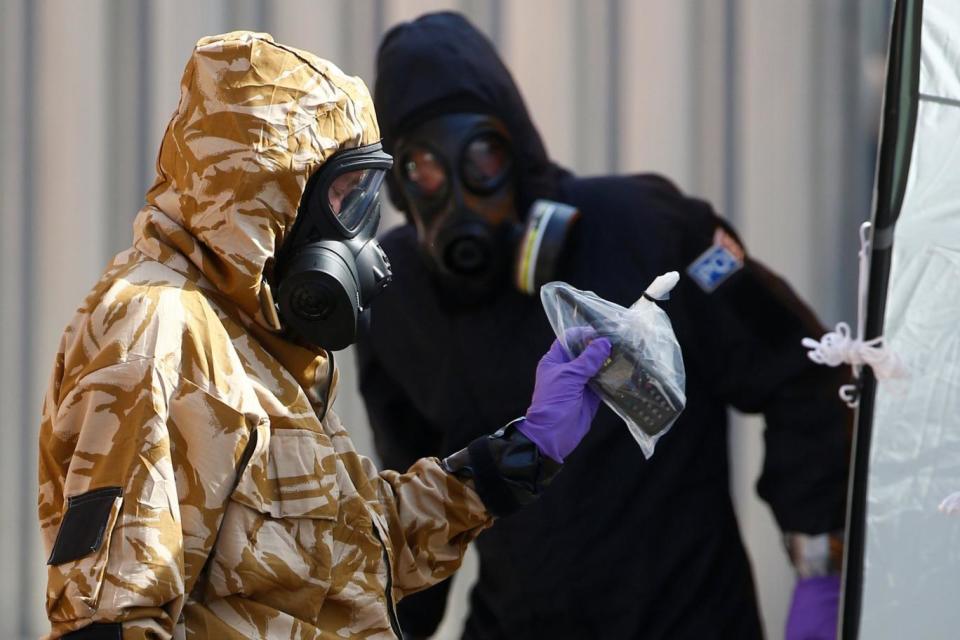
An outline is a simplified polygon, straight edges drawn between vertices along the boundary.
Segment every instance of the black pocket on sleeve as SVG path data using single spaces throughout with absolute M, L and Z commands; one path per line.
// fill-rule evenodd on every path
M 103 542 L 105 531 L 117 500 L 122 494 L 121 487 L 106 487 L 93 490 L 86 493 L 68 498 L 68 505 L 47 564 L 58 565 L 84 557 L 98 550 Z

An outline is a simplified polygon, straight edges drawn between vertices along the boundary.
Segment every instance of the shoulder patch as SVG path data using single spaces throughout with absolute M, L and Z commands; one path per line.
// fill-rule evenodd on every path
M 707 293 L 711 293 L 731 276 L 743 267 L 745 254 L 739 243 L 722 228 L 718 228 L 714 235 L 714 241 L 712 245 L 692 262 L 686 269 L 688 275 Z

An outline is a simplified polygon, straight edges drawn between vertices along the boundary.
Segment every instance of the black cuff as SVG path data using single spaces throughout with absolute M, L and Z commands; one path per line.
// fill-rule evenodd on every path
M 61 637 L 65 640 L 122 640 L 122 627 L 121 623 L 95 623 L 69 633 Z
M 472 464 L 474 484 L 478 493 L 489 511 L 497 517 L 506 515 L 518 509 L 520 505 L 501 475 L 488 438 L 475 439 L 467 448 L 468 454 Z
M 561 464 L 541 454 L 537 446 L 515 427 L 518 419 L 491 435 L 474 440 L 467 448 L 456 453 L 443 460 L 445 470 L 463 479 L 472 480 L 478 494 L 487 508 L 494 516 L 502 517 L 535 500 L 561 469 Z

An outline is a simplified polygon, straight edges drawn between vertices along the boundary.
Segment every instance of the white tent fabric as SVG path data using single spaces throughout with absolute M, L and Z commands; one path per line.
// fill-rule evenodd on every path
M 957 638 L 960 632 L 960 512 L 947 508 L 945 500 L 960 491 L 960 3 L 955 0 L 925 0 L 923 8 L 918 112 L 905 197 L 893 236 L 893 251 L 884 322 L 885 343 L 898 356 L 908 372 L 905 378 L 878 381 L 869 465 L 860 639 Z

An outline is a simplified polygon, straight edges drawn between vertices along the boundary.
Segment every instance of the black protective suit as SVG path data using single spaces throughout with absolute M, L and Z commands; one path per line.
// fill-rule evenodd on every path
M 729 489 L 727 408 L 765 414 L 766 458 L 758 488 L 784 531 L 816 534 L 842 529 L 847 460 L 847 413 L 836 394 L 847 372 L 817 367 L 806 358 L 800 339 L 823 332 L 817 320 L 782 280 L 748 256 L 744 266 L 709 294 L 685 274 L 668 302 L 662 303 L 674 326 L 687 367 L 687 408 L 647 461 L 619 418 L 602 406 L 590 432 L 540 501 L 503 519 L 476 541 L 481 566 L 464 637 L 474 639 L 578 638 L 748 639 L 762 637 L 751 572 L 738 531 Z M 706 202 L 684 196 L 668 181 L 655 175 L 579 178 L 549 162 L 513 81 L 487 40 L 457 14 L 434 14 L 395 28 L 381 45 L 375 99 L 387 149 L 402 128 L 436 114 L 470 110 L 492 114 L 504 120 L 514 141 L 519 173 L 518 210 L 525 211 L 534 197 L 546 197 L 576 206 L 582 212 L 556 277 L 628 307 L 656 275 L 671 270 L 683 271 L 712 244 L 718 227 L 735 235 Z M 416 248 L 416 232 L 410 224 L 391 230 L 382 240 L 396 277 L 374 306 L 359 341 L 361 387 L 384 466 L 401 470 L 423 455 L 447 455 L 489 430 L 523 414 L 530 401 L 536 363 L 553 338 L 539 300 L 507 289 L 484 307 L 460 308 L 441 301 Z M 410 634 L 429 634 L 442 616 L 446 584 L 401 602 L 401 619 Z M 391 190 L 402 209 L 400 191 Z

